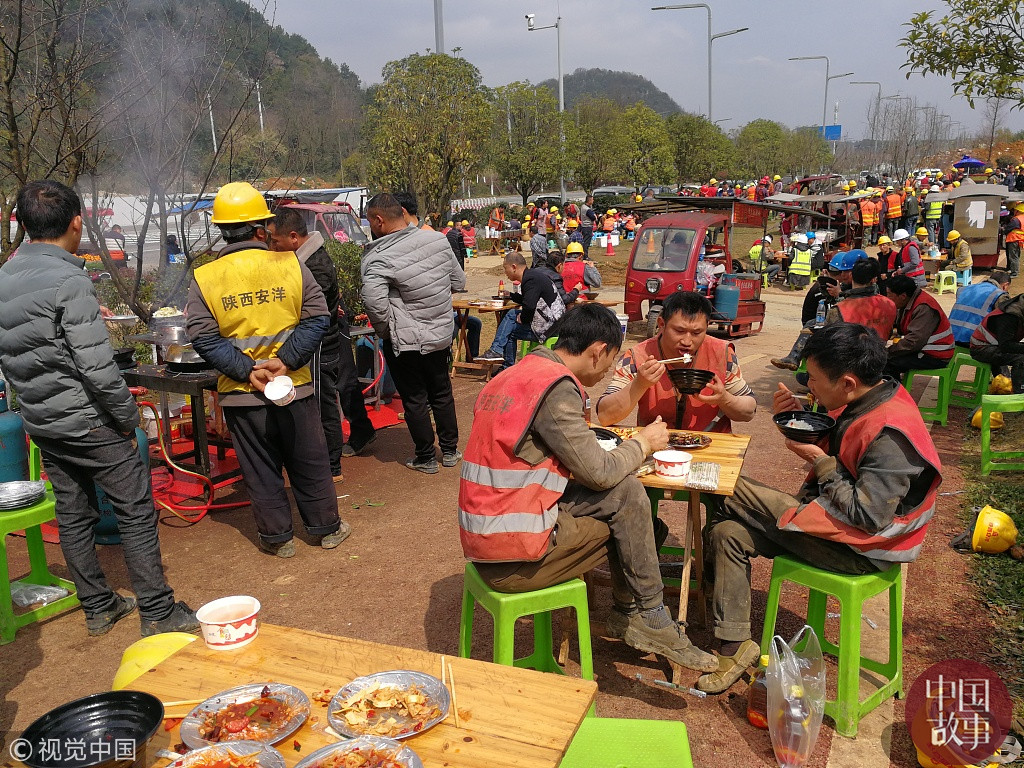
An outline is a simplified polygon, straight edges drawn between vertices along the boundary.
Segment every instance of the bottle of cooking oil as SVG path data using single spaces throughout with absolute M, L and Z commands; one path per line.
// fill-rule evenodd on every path
M 766 654 L 761 656 L 759 666 L 752 677 L 747 696 L 747 716 L 750 723 L 761 729 L 768 729 L 767 712 L 767 692 L 766 675 L 770 656 Z

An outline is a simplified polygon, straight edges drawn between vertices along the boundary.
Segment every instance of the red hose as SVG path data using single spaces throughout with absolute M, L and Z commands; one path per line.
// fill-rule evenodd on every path
M 164 442 L 162 424 L 155 404 L 148 401 L 139 401 L 140 412 L 144 407 L 150 409 L 157 423 L 157 433 L 160 449 L 167 464 L 182 474 L 200 479 L 204 487 L 206 502 L 197 506 L 168 503 L 160 499 L 154 498 L 154 503 L 190 524 L 198 523 L 210 510 L 239 508 L 250 505 L 248 501 L 222 504 L 211 504 L 216 492 L 210 479 L 200 473 L 187 470 L 174 463 Z M 153 471 L 160 478 L 158 486 L 154 481 L 153 490 L 169 491 L 173 486 L 173 479 L 165 467 Z
M 363 395 L 367 394 L 381 379 L 385 370 L 384 365 L 384 358 L 381 350 L 379 348 L 377 352 L 379 360 L 379 372 L 377 376 L 362 392 Z

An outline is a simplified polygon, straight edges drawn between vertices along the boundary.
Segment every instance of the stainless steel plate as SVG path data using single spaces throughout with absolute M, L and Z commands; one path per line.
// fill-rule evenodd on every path
M 202 765 L 207 759 L 229 753 L 237 757 L 247 757 L 257 754 L 257 764 L 262 768 L 285 768 L 285 761 L 283 756 L 279 751 L 265 743 L 254 741 L 238 741 L 217 744 L 193 750 L 173 761 L 167 768 L 191 768 Z
M 199 729 L 206 714 L 215 712 L 231 704 L 257 699 L 265 687 L 269 689 L 269 695 L 284 702 L 293 709 L 293 716 L 279 727 L 273 730 L 268 729 L 264 737 L 255 741 L 272 744 L 284 739 L 298 729 L 307 719 L 310 709 L 309 700 L 305 693 L 294 686 L 276 683 L 255 683 L 236 687 L 222 692 L 206 700 L 191 711 L 181 724 L 180 731 L 182 740 L 188 747 L 195 749 L 213 744 L 231 743 L 229 739 L 219 742 L 212 742 L 200 737 Z
M 363 734 L 349 726 L 341 712 L 342 702 L 373 684 L 378 682 L 383 686 L 388 686 L 404 689 L 416 685 L 440 711 L 440 715 L 424 723 L 420 731 L 412 731 L 392 737 L 399 740 L 408 738 L 429 729 L 446 718 L 450 707 L 450 695 L 445 685 L 437 677 L 408 669 L 381 672 L 358 678 L 341 688 L 332 699 L 328 707 L 328 720 L 332 728 L 344 736 L 357 737 Z M 417 722 L 408 718 L 388 713 L 401 723 L 406 722 L 412 726 Z
M 45 496 L 46 490 L 46 484 L 42 481 L 13 481 L 0 484 L 0 509 L 7 510 L 17 509 L 35 504 Z
M 396 761 L 407 768 L 423 768 L 423 763 L 413 750 L 396 740 L 375 736 L 359 736 L 359 737 L 327 746 L 315 751 L 298 763 L 295 768 L 316 768 L 327 759 L 337 755 L 342 755 L 356 751 L 376 748 L 393 752 Z

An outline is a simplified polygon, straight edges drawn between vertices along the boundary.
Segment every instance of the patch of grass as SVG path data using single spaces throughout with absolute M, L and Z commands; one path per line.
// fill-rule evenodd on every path
M 966 555 L 972 559 L 971 576 L 989 610 L 995 626 L 991 642 L 991 655 L 1007 674 L 1003 677 L 1014 700 L 1014 711 L 1019 723 L 1024 723 L 1024 564 L 1004 553 L 999 555 L 976 554 Z M 965 438 L 963 458 L 965 486 L 961 499 L 961 517 L 966 527 L 972 522 L 975 508 L 988 504 L 1010 516 L 1020 531 L 1024 531 L 1024 477 L 1019 473 L 997 473 L 987 476 L 979 475 L 980 457 L 978 431 L 967 426 L 969 437 Z M 1024 419 L 1007 413 L 1005 428 L 996 433 L 1001 444 L 1019 446 L 1024 443 Z

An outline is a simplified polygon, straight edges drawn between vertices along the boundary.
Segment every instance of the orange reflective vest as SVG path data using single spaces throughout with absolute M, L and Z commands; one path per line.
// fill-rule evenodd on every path
M 1011 218 L 1010 223 L 1012 228 L 1006 236 L 1005 242 L 1024 242 L 1024 217 L 1019 215 Z
M 904 265 L 908 265 L 912 264 L 911 250 L 915 248 L 918 252 L 919 262 L 916 268 L 904 274 L 909 277 L 915 278 L 925 274 L 925 269 L 923 263 L 920 259 L 921 255 L 921 249 L 918 243 L 913 241 L 909 241 L 899 252 L 899 260 Z M 889 270 L 897 269 L 898 265 L 892 265 Z
M 637 423 L 641 425 L 651 424 L 659 415 L 671 427 L 687 430 L 731 433 L 731 422 L 716 406 L 704 403 L 693 395 L 684 395 L 685 403 L 681 422 L 677 424 L 677 394 L 667 372 L 657 383 L 646 391 L 638 403 Z M 692 364 L 692 368 L 713 371 L 721 382 L 725 381 L 729 354 L 734 352 L 733 344 L 711 336 L 705 336 Z M 660 334 L 637 345 L 648 355 L 664 360 L 659 344 L 661 338 Z
M 625 229 L 628 231 L 632 231 L 636 229 L 635 219 L 633 215 L 628 215 L 625 221 Z
M 577 287 L 585 291 L 584 276 L 584 263 L 581 261 L 564 261 L 562 265 L 561 274 L 564 290 L 570 291 Z
M 856 552 L 872 559 L 890 562 L 912 562 L 920 553 L 929 523 L 934 513 L 938 487 L 941 481 L 941 464 L 930 436 L 919 413 L 917 404 L 901 385 L 891 398 L 853 421 L 843 433 L 836 459 L 856 483 L 861 460 L 869 447 L 886 427 L 901 432 L 921 458 L 934 469 L 935 475 L 921 502 L 912 508 L 903 507 L 891 523 L 881 530 L 871 533 L 842 521 L 834 512 L 830 500 L 822 496 L 807 504 L 791 508 L 783 514 L 778 523 L 780 529 L 806 533 L 824 539 L 844 543 Z M 833 418 L 839 416 L 842 411 L 832 413 Z
M 865 228 L 874 226 L 877 222 L 877 213 L 874 204 L 869 200 L 863 200 L 859 202 L 862 224 Z
M 602 227 L 603 231 L 607 233 L 613 231 L 615 227 L 615 220 L 613 215 L 608 215 L 606 214 L 603 220 Z
M 494 208 L 489 216 L 488 225 L 491 229 L 502 230 L 504 226 L 505 219 L 503 210 L 500 208 Z
M 844 299 L 837 304 L 837 309 L 844 322 L 862 324 L 875 330 L 884 343 L 891 337 L 898 312 L 896 307 L 892 300 L 882 294 L 874 296 L 861 296 Z
M 955 350 L 955 341 L 949 321 L 944 311 L 933 296 L 922 289 L 918 289 L 916 297 L 910 305 L 905 308 L 899 320 L 899 328 L 901 335 L 905 335 L 909 326 L 909 322 L 914 310 L 922 304 L 926 304 L 938 313 L 939 317 L 938 324 L 924 346 L 920 351 L 938 359 L 948 360 L 952 358 Z
M 565 378 L 572 381 L 585 400 L 585 388 L 563 364 L 532 354 L 522 358 L 513 371 L 495 377 L 485 385 L 474 406 L 474 421 L 462 464 L 458 504 L 460 537 L 465 557 L 476 562 L 537 561 L 547 553 L 551 534 L 557 520 L 559 500 L 568 482 L 570 472 L 553 454 L 534 466 L 518 457 L 516 452 L 545 397 L 554 385 Z
M 896 192 L 886 195 L 886 199 L 887 209 L 885 215 L 885 219 L 894 219 L 902 217 L 902 197 Z

